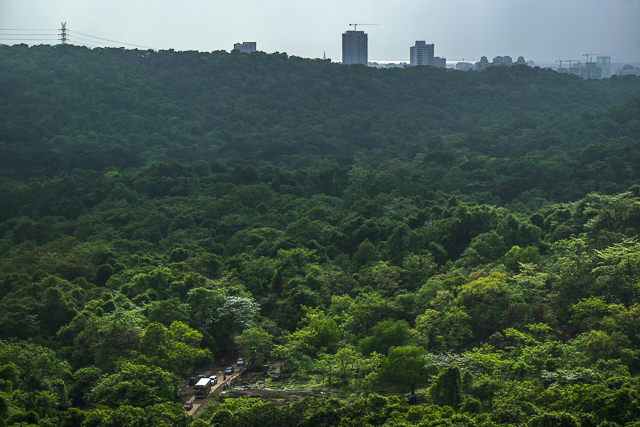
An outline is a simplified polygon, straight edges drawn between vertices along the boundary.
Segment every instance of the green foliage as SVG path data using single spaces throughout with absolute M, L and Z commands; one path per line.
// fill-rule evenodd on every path
M 35 392 L 42 391 L 55 397 L 54 404 L 63 405 L 67 404 L 68 388 L 68 382 L 71 376 L 71 370 L 68 363 L 59 359 L 53 350 L 34 344 L 18 342 L 12 343 L 0 341 L 0 362 L 2 379 L 8 382 L 5 387 L 9 390 L 17 390 Z
M 273 347 L 273 337 L 267 332 L 261 328 L 257 327 L 244 330 L 241 334 L 234 338 L 234 342 L 239 346 L 244 356 L 250 365 L 260 365 L 264 360 L 268 358 Z
M 441 406 L 449 406 L 456 410 L 459 408 L 462 401 L 462 378 L 459 366 L 451 366 L 442 371 L 438 377 L 434 381 L 429 390 L 429 396 L 432 403 Z
M 545 427 L 549 426 L 566 427 L 576 427 L 580 426 L 580 421 L 574 416 L 570 414 L 562 412 L 559 413 L 555 412 L 547 413 L 532 418 L 528 423 L 529 426 L 534 427 Z
M 639 81 L 630 76 L 591 82 L 530 67 L 498 67 L 479 74 L 429 68 L 372 69 L 259 52 L 255 54 L 89 49 L 73 46 L 0 46 L 0 368 L 0 422 L 49 425 L 310 425 L 584 425 L 628 424 L 637 419 L 637 376 L 640 371 L 640 186 L 640 119 Z M 274 361 L 286 373 L 322 373 L 325 386 L 349 393 L 419 391 L 441 370 L 429 393 L 434 406 L 410 405 L 394 397 L 363 396 L 349 404 L 315 397 L 284 407 L 243 400 L 208 407 L 202 420 L 191 419 L 173 399 L 179 379 L 215 354 L 225 354 L 236 344 L 252 365 Z
M 427 385 L 437 370 L 426 358 L 427 353 L 423 348 L 403 346 L 404 347 L 390 347 L 388 356 L 382 359 L 379 374 L 382 382 L 391 384 L 397 387 L 405 390 L 411 394 L 415 394 L 416 388 Z
M 395 321 L 388 319 L 379 323 L 371 329 L 372 335 L 362 339 L 358 345 L 358 350 L 363 354 L 367 356 L 374 352 L 381 354 L 386 355 L 391 347 L 399 347 L 407 344 L 410 337 L 409 324 L 403 320 Z
M 513 246 L 505 255 L 505 260 L 504 265 L 511 271 L 520 272 L 520 263 L 533 264 L 540 264 L 540 254 L 538 248 L 530 246 L 523 249 L 518 246 Z
M 141 339 L 142 352 L 149 362 L 151 360 L 154 365 L 173 373 L 178 376 L 185 376 L 189 374 L 197 362 L 201 362 L 212 359 L 211 354 L 207 349 L 203 350 L 199 348 L 203 335 L 197 331 L 193 330 L 183 323 L 175 321 L 167 328 L 157 323 L 150 323 L 142 334 Z
M 97 405 L 103 405 L 115 408 L 122 405 L 126 405 L 144 408 L 151 405 L 171 400 L 177 389 L 177 377 L 157 367 L 125 363 L 113 374 L 104 376 L 96 383 L 88 396 L 88 401 Z
M 379 319 L 389 317 L 393 310 L 391 303 L 379 294 L 372 292 L 363 293 L 354 298 L 347 295 L 341 296 L 336 295 L 332 297 L 332 313 L 336 316 L 340 318 L 345 329 L 355 336 L 363 335 L 378 323 Z
M 352 262 L 356 268 L 364 267 L 375 262 L 378 257 L 377 252 L 375 246 L 368 240 L 370 239 L 365 239 L 358 247 L 357 252 L 353 255 Z

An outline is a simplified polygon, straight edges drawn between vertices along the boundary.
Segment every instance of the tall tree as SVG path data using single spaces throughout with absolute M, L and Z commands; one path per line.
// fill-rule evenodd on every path
M 462 400 L 462 384 L 461 373 L 459 367 L 454 365 L 447 368 L 438 376 L 432 385 L 429 390 L 429 395 L 432 403 L 441 406 L 449 406 L 454 409 L 458 409 Z
M 273 336 L 261 328 L 257 327 L 244 330 L 240 335 L 235 337 L 234 342 L 242 349 L 242 354 L 247 360 L 250 365 L 260 365 L 269 355 L 274 346 L 273 341 Z
M 389 384 L 410 391 L 411 394 L 415 394 L 416 388 L 427 385 L 433 376 L 437 373 L 437 369 L 431 362 L 426 359 L 427 353 L 423 347 L 407 346 L 401 347 L 390 347 L 388 356 L 382 360 L 379 372 L 381 382 Z

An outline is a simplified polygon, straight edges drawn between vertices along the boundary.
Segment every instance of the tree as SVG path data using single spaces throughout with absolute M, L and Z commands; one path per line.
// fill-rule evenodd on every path
M 325 381 L 325 375 L 327 378 L 329 385 L 332 385 L 332 380 L 334 372 L 336 368 L 335 363 L 335 355 L 331 354 L 323 353 L 319 353 L 315 363 L 315 368 L 321 372 L 323 377 L 322 379 L 323 385 Z
M 102 375 L 102 371 L 98 367 L 92 366 L 79 369 L 73 375 L 72 390 L 71 396 L 75 405 L 78 406 L 86 406 L 88 394 L 93 386 L 97 383 Z
M 234 338 L 234 343 L 241 348 L 242 354 L 247 360 L 250 365 L 260 365 L 262 361 L 269 357 L 270 353 L 274 346 L 273 341 L 273 336 L 258 326 L 253 328 L 245 329 L 242 333 Z
M 380 369 L 378 373 L 382 382 L 401 388 L 408 389 L 411 394 L 415 394 L 415 388 L 427 385 L 433 376 L 437 373 L 437 369 L 426 359 L 427 353 L 422 347 L 408 346 L 402 347 L 390 347 L 388 356 L 382 360 Z
M 211 352 L 207 349 L 200 349 L 199 346 L 204 336 L 199 332 L 190 328 L 182 322 L 174 321 L 168 329 L 159 323 L 151 323 L 142 334 L 141 341 L 143 353 L 156 365 L 177 375 L 186 375 L 191 371 L 198 360 L 206 360 L 211 358 Z
M 492 230 L 492 231 L 478 235 L 472 239 L 469 245 L 464 251 L 462 255 L 465 264 L 470 267 L 489 263 L 498 259 L 504 255 L 506 251 L 506 247 L 503 239 L 496 231 Z
M 347 295 L 341 296 L 334 295 L 332 298 L 332 308 L 336 313 L 336 318 L 340 318 L 346 330 L 356 335 L 363 335 L 382 319 L 389 317 L 392 313 L 393 309 L 390 300 L 383 298 L 379 293 L 371 292 L 359 294 L 356 298 L 352 298 Z
M 252 297 L 232 296 L 227 296 L 224 300 L 222 306 L 218 307 L 215 313 L 216 326 L 224 328 L 229 334 L 252 327 L 259 313 L 260 306 Z
M 429 393 L 432 403 L 441 406 L 449 406 L 454 409 L 458 409 L 462 400 L 462 384 L 461 373 L 459 367 L 454 365 L 447 368 L 438 376 L 430 388 Z
M 518 267 L 519 274 L 512 275 L 509 281 L 509 291 L 510 297 L 513 301 L 530 303 L 538 301 L 542 298 L 546 288 L 549 275 L 539 270 L 536 265 L 528 263 L 520 263 Z
M 475 337 L 480 338 L 485 338 L 498 329 L 498 323 L 502 314 L 508 306 L 506 290 L 506 273 L 499 270 L 489 270 L 491 271 L 479 272 L 476 274 L 474 279 L 460 287 L 456 301 L 473 319 L 472 327 Z
M 535 416 L 529 421 L 528 425 L 532 427 L 547 427 L 551 426 L 558 427 L 577 427 L 581 425 L 578 419 L 573 415 L 569 413 L 563 412 L 557 412 L 546 412 L 539 415 Z
M 432 254 L 430 252 L 422 255 L 409 254 L 405 258 L 402 265 L 405 270 L 409 283 L 410 281 L 409 288 L 414 289 L 419 288 L 433 273 L 437 267 Z
M 217 308 L 224 304 L 224 294 L 218 289 L 208 289 L 204 287 L 199 287 L 189 290 L 187 297 L 187 301 L 189 305 L 191 314 L 191 324 L 197 329 L 202 332 L 207 332 L 217 318 L 216 313 Z
M 361 354 L 357 353 L 354 347 L 348 345 L 341 348 L 335 353 L 334 360 L 338 363 L 340 375 L 342 379 L 343 383 L 348 381 L 349 374 L 353 374 L 353 373 L 361 359 Z
M 146 305 L 145 306 L 143 311 L 148 320 L 152 322 L 157 322 L 167 326 L 171 325 L 174 321 L 187 322 L 190 318 L 189 307 L 177 298 L 173 297 L 160 301 L 154 301 Z
M 157 367 L 133 364 L 126 361 L 116 373 L 103 377 L 93 388 L 88 397 L 89 402 L 108 406 L 114 408 L 123 405 L 129 405 L 137 407 L 145 407 L 173 399 L 174 395 L 177 390 L 176 386 L 178 378 L 172 374 Z
M 316 356 L 319 352 L 334 351 L 337 347 L 340 337 L 340 332 L 334 319 L 325 315 L 323 311 L 319 309 L 315 309 L 302 306 L 302 308 L 305 312 L 305 316 L 302 320 L 300 327 L 286 337 L 286 342 L 282 345 L 276 346 L 274 352 L 278 358 L 284 361 L 295 361 L 303 356 L 307 357 Z
M 376 290 L 380 294 L 386 296 L 391 296 L 395 295 L 403 284 L 401 278 L 400 269 L 396 266 L 390 265 L 388 262 L 378 261 L 364 272 L 359 279 L 359 283 L 365 286 L 369 286 Z
M 140 341 L 144 319 L 140 309 L 126 310 L 119 307 L 112 312 L 101 317 L 89 316 L 84 320 L 80 315 L 73 320 L 79 322 L 77 327 L 82 328 L 75 338 L 72 350 L 74 358 L 82 364 L 94 364 L 104 369 L 112 369 L 121 360 L 127 359 L 131 354 L 140 349 Z M 113 301 L 109 300 L 105 305 L 114 306 Z
M 620 353 L 622 349 L 628 346 L 629 340 L 623 333 L 615 332 L 610 335 L 603 331 L 599 331 L 593 330 L 588 333 L 588 341 L 585 349 L 585 353 L 594 363 L 599 360 L 610 360 L 615 358 L 619 358 Z
M 358 350 L 363 354 L 367 356 L 374 352 L 382 354 L 387 354 L 389 348 L 405 345 L 409 341 L 410 335 L 410 325 L 404 320 L 395 321 L 390 318 L 379 323 L 372 328 L 372 335 L 362 339 L 358 345 Z
M 301 322 L 307 325 L 304 327 L 311 331 L 311 337 L 309 345 L 316 353 L 322 349 L 330 350 L 330 351 L 335 349 L 340 339 L 340 333 L 337 324 L 333 318 L 326 316 L 323 310 L 304 307 L 305 315 Z
M 59 359 L 54 351 L 48 348 L 37 345 L 20 342 L 7 342 L 0 340 L 0 378 L 6 387 L 27 392 L 34 395 L 40 392 L 45 396 L 55 397 L 55 405 L 64 406 L 68 400 L 68 382 L 71 377 L 71 369 L 68 363 Z
M 458 307 L 452 307 L 448 309 L 444 308 L 440 310 L 427 309 L 424 314 L 417 316 L 416 321 L 416 329 L 424 343 L 429 349 L 450 350 L 459 348 L 474 337 L 472 330 L 473 318 L 462 309 Z
M 376 248 L 369 240 L 370 239 L 365 239 L 358 247 L 357 252 L 353 256 L 352 263 L 355 268 L 360 268 L 368 265 L 373 263 L 377 260 L 378 256 Z
M 520 263 L 531 264 L 539 264 L 541 259 L 538 247 L 533 246 L 529 246 L 525 248 L 521 248 L 518 246 L 513 246 L 505 255 L 505 260 L 504 265 L 509 271 L 520 272 Z

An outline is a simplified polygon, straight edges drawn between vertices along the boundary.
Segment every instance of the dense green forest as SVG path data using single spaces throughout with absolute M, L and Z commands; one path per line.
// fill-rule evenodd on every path
M 151 426 L 162 425 L 281 426 L 518 425 L 541 426 L 638 426 L 640 417 L 640 78 L 628 76 L 596 81 L 523 66 L 464 72 L 425 67 L 378 69 L 264 53 L 150 51 L 19 45 L 0 49 L 0 426 Z M 283 376 L 321 378 L 323 393 L 280 407 L 257 399 L 228 399 L 191 418 L 175 398 L 179 386 L 194 370 L 239 349 L 254 369 L 265 364 Z M 420 397 L 418 406 L 397 397 L 415 393 Z

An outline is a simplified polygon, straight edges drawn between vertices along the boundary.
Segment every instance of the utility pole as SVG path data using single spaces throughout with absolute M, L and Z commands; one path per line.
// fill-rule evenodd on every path
M 66 22 L 63 23 L 61 22 L 60 37 L 61 43 L 62 45 L 66 45 L 67 43 L 67 38 L 68 40 L 67 33 Z

